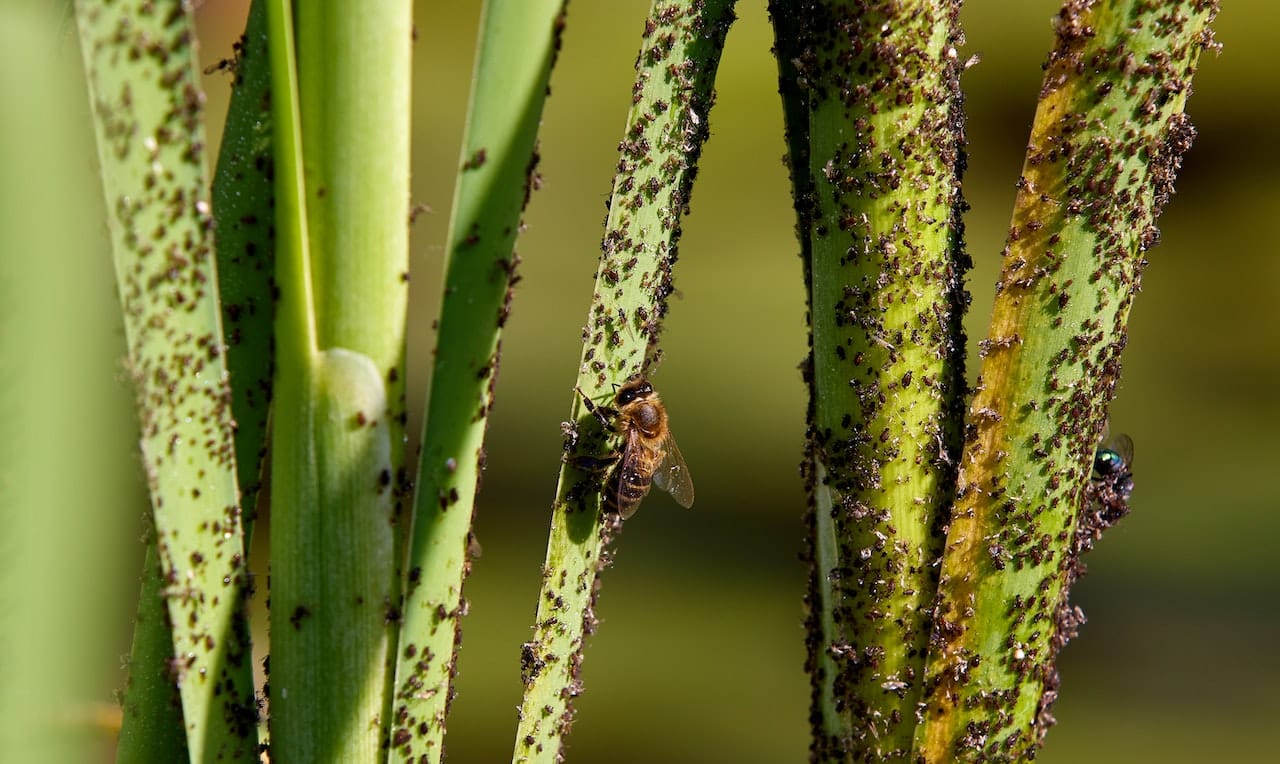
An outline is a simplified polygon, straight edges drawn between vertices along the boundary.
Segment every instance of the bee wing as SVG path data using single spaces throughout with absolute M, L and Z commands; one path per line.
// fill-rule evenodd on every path
M 686 463 L 673 437 L 668 433 L 663 442 L 664 455 L 653 477 L 653 484 L 671 495 L 677 503 L 686 508 L 691 507 L 694 501 L 694 489 Z
M 633 428 L 627 430 L 620 464 L 618 468 L 613 505 L 619 509 L 622 519 L 628 519 L 635 514 L 639 506 L 640 501 L 628 502 L 623 494 L 625 485 L 641 482 L 637 476 L 644 471 L 642 465 L 645 452 L 645 447 L 637 430 Z

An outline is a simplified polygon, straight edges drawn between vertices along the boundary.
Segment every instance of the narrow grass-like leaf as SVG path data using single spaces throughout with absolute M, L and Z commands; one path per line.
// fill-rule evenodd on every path
M 502 328 L 508 316 L 518 261 L 513 249 L 536 164 L 535 143 L 562 24 L 563 0 L 488 0 L 483 11 L 468 119 L 455 193 L 438 336 L 419 465 L 394 699 L 391 758 L 406 761 L 438 761 L 443 753 L 443 735 L 450 701 L 463 602 L 461 589 L 469 567 L 470 534 L 484 435 L 494 398 Z
M 189 757 L 183 723 L 181 698 L 167 671 L 172 655 L 172 635 L 164 602 L 160 563 L 153 533 L 147 540 L 140 596 L 131 647 L 128 682 L 125 689 L 120 733 L 115 758 L 121 764 L 140 762 L 186 761 Z
M 670 2 L 658 0 L 645 23 L 632 100 L 612 194 L 598 273 L 584 332 L 584 350 L 577 377 L 577 387 L 601 403 L 612 397 L 615 387 L 653 362 L 658 334 L 670 292 L 682 216 L 687 211 L 697 159 L 707 136 L 715 73 L 733 13 L 733 0 Z M 572 699 L 580 692 L 584 639 L 593 629 L 598 575 L 606 560 L 603 549 L 619 526 L 618 517 L 601 513 L 601 474 L 580 468 L 590 460 L 600 462 L 621 444 L 589 414 L 578 392 L 574 391 L 565 454 L 558 485 L 532 640 L 522 647 L 522 675 L 525 686 L 513 757 L 518 762 L 562 760 L 564 742 L 572 721 Z
M 213 211 L 217 227 L 217 266 L 225 336 L 227 343 L 227 364 L 232 384 L 232 410 L 236 425 L 235 440 L 239 480 L 246 517 L 246 539 L 250 538 L 257 504 L 271 393 L 273 309 L 272 282 L 274 274 L 274 228 L 269 65 L 267 54 L 265 6 L 263 0 L 254 0 L 250 7 L 245 34 L 236 49 L 237 56 L 229 64 L 235 80 L 212 189 Z
M 773 12 L 802 246 L 808 260 L 812 355 L 806 371 L 812 397 L 806 466 L 811 502 L 809 517 L 808 669 L 812 678 L 813 758 L 818 761 L 902 759 L 910 751 L 923 670 L 943 519 L 951 500 L 963 402 L 962 275 L 968 264 L 961 243 L 962 112 L 958 86 L 958 4 L 947 0 L 911 2 L 774 3 Z
M 157 545 L 173 637 L 172 671 L 180 689 L 191 760 L 256 760 L 256 710 L 243 609 L 246 572 L 228 383 L 216 283 L 198 72 L 192 47 L 194 30 L 189 8 L 182 3 L 130 1 L 104 5 L 77 1 L 76 12 L 95 119 L 101 169 L 129 349 L 129 370 L 138 392 L 142 452 L 154 509 Z
M 1057 43 L 1048 63 L 1017 196 L 977 392 L 967 416 L 962 469 L 942 566 L 923 723 L 918 729 L 915 761 L 1022 761 L 1030 759 L 1052 720 L 1048 710 L 1057 693 L 1056 652 L 1080 625 L 1079 613 L 1067 605 L 1065 586 L 1076 570 L 1075 533 L 1082 496 L 1118 377 L 1128 315 L 1145 262 L 1142 254 L 1156 243 L 1155 219 L 1172 190 L 1172 181 L 1194 133 L 1183 111 L 1200 51 L 1213 44 L 1208 28 L 1217 3 L 1192 0 L 1156 4 L 1134 0 L 1095 2 L 1067 2 L 1057 20 Z

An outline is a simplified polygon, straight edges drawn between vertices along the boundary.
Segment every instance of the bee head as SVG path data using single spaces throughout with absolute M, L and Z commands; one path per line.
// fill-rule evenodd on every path
M 638 399 L 647 397 L 653 394 L 653 389 L 649 382 L 643 377 L 636 377 L 624 383 L 618 390 L 616 400 L 618 406 L 623 406 Z

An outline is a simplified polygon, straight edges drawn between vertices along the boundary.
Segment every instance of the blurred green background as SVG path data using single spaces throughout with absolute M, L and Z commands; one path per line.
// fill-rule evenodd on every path
M 1280 260 L 1262 222 L 1279 210 L 1276 152 L 1280 75 L 1266 49 L 1280 13 L 1265 0 L 1227 2 L 1214 28 L 1226 50 L 1203 57 L 1189 110 L 1200 135 L 1186 160 L 1134 313 L 1112 428 L 1132 434 L 1137 445 L 1134 511 L 1088 559 L 1090 573 L 1074 591 L 1090 620 L 1062 657 L 1062 698 L 1041 762 L 1238 761 L 1266 759 L 1272 747 L 1263 732 L 1280 712 L 1280 616 L 1275 541 L 1280 535 L 1277 457 Z M 805 352 L 804 305 L 765 0 L 741 0 L 718 79 L 718 101 L 684 236 L 661 366 L 656 376 L 699 493 L 691 512 L 656 494 L 626 527 L 604 580 L 598 632 L 589 642 L 569 761 L 772 762 L 806 759 L 808 690 L 802 667 L 801 485 L 798 475 L 805 397 L 796 368 Z M 484 552 L 466 586 L 470 603 L 448 744 L 450 761 L 477 762 L 509 758 L 520 691 L 518 649 L 530 633 L 560 448 L 560 420 L 567 417 L 605 212 L 647 0 L 573 0 L 541 137 L 543 189 L 532 197 L 519 247 L 523 277 L 507 332 L 476 527 Z M 979 53 L 982 61 L 963 76 L 969 119 L 968 240 L 973 259 L 970 347 L 985 335 L 996 272 L 1058 1 L 970 2 L 961 16 L 968 41 L 962 56 Z M 414 201 L 431 206 L 413 230 L 410 402 L 419 413 L 424 399 L 442 259 L 479 14 L 479 1 L 418 3 L 415 87 Z M 198 11 L 204 65 L 228 56 L 243 25 L 245 1 L 205 3 Z M 118 628 L 98 641 L 100 652 L 127 654 L 137 566 L 117 565 Z M 231 77 L 209 74 L 210 145 L 217 145 Z M 136 533 L 140 499 L 121 512 L 124 544 Z M 118 449 L 133 448 L 131 432 L 119 427 Z

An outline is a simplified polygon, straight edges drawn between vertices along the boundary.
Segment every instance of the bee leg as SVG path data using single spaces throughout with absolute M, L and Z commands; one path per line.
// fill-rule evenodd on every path
M 565 454 L 563 461 L 584 472 L 593 473 L 599 473 L 604 472 L 619 461 L 620 456 L 616 453 L 602 457 L 580 454 L 571 456 Z
M 618 414 L 617 410 L 609 407 L 600 406 L 596 406 L 580 387 L 575 386 L 575 390 L 581 395 L 584 403 L 590 414 L 597 419 L 606 430 L 612 429 L 612 421 L 616 418 Z
M 587 494 L 597 493 L 603 490 L 609 479 L 607 473 L 620 459 L 620 455 L 616 453 L 601 457 L 584 454 L 570 455 L 566 454 L 561 457 L 563 462 L 586 474 L 585 478 L 574 482 L 566 496 L 566 500 L 571 503 L 581 505 Z

